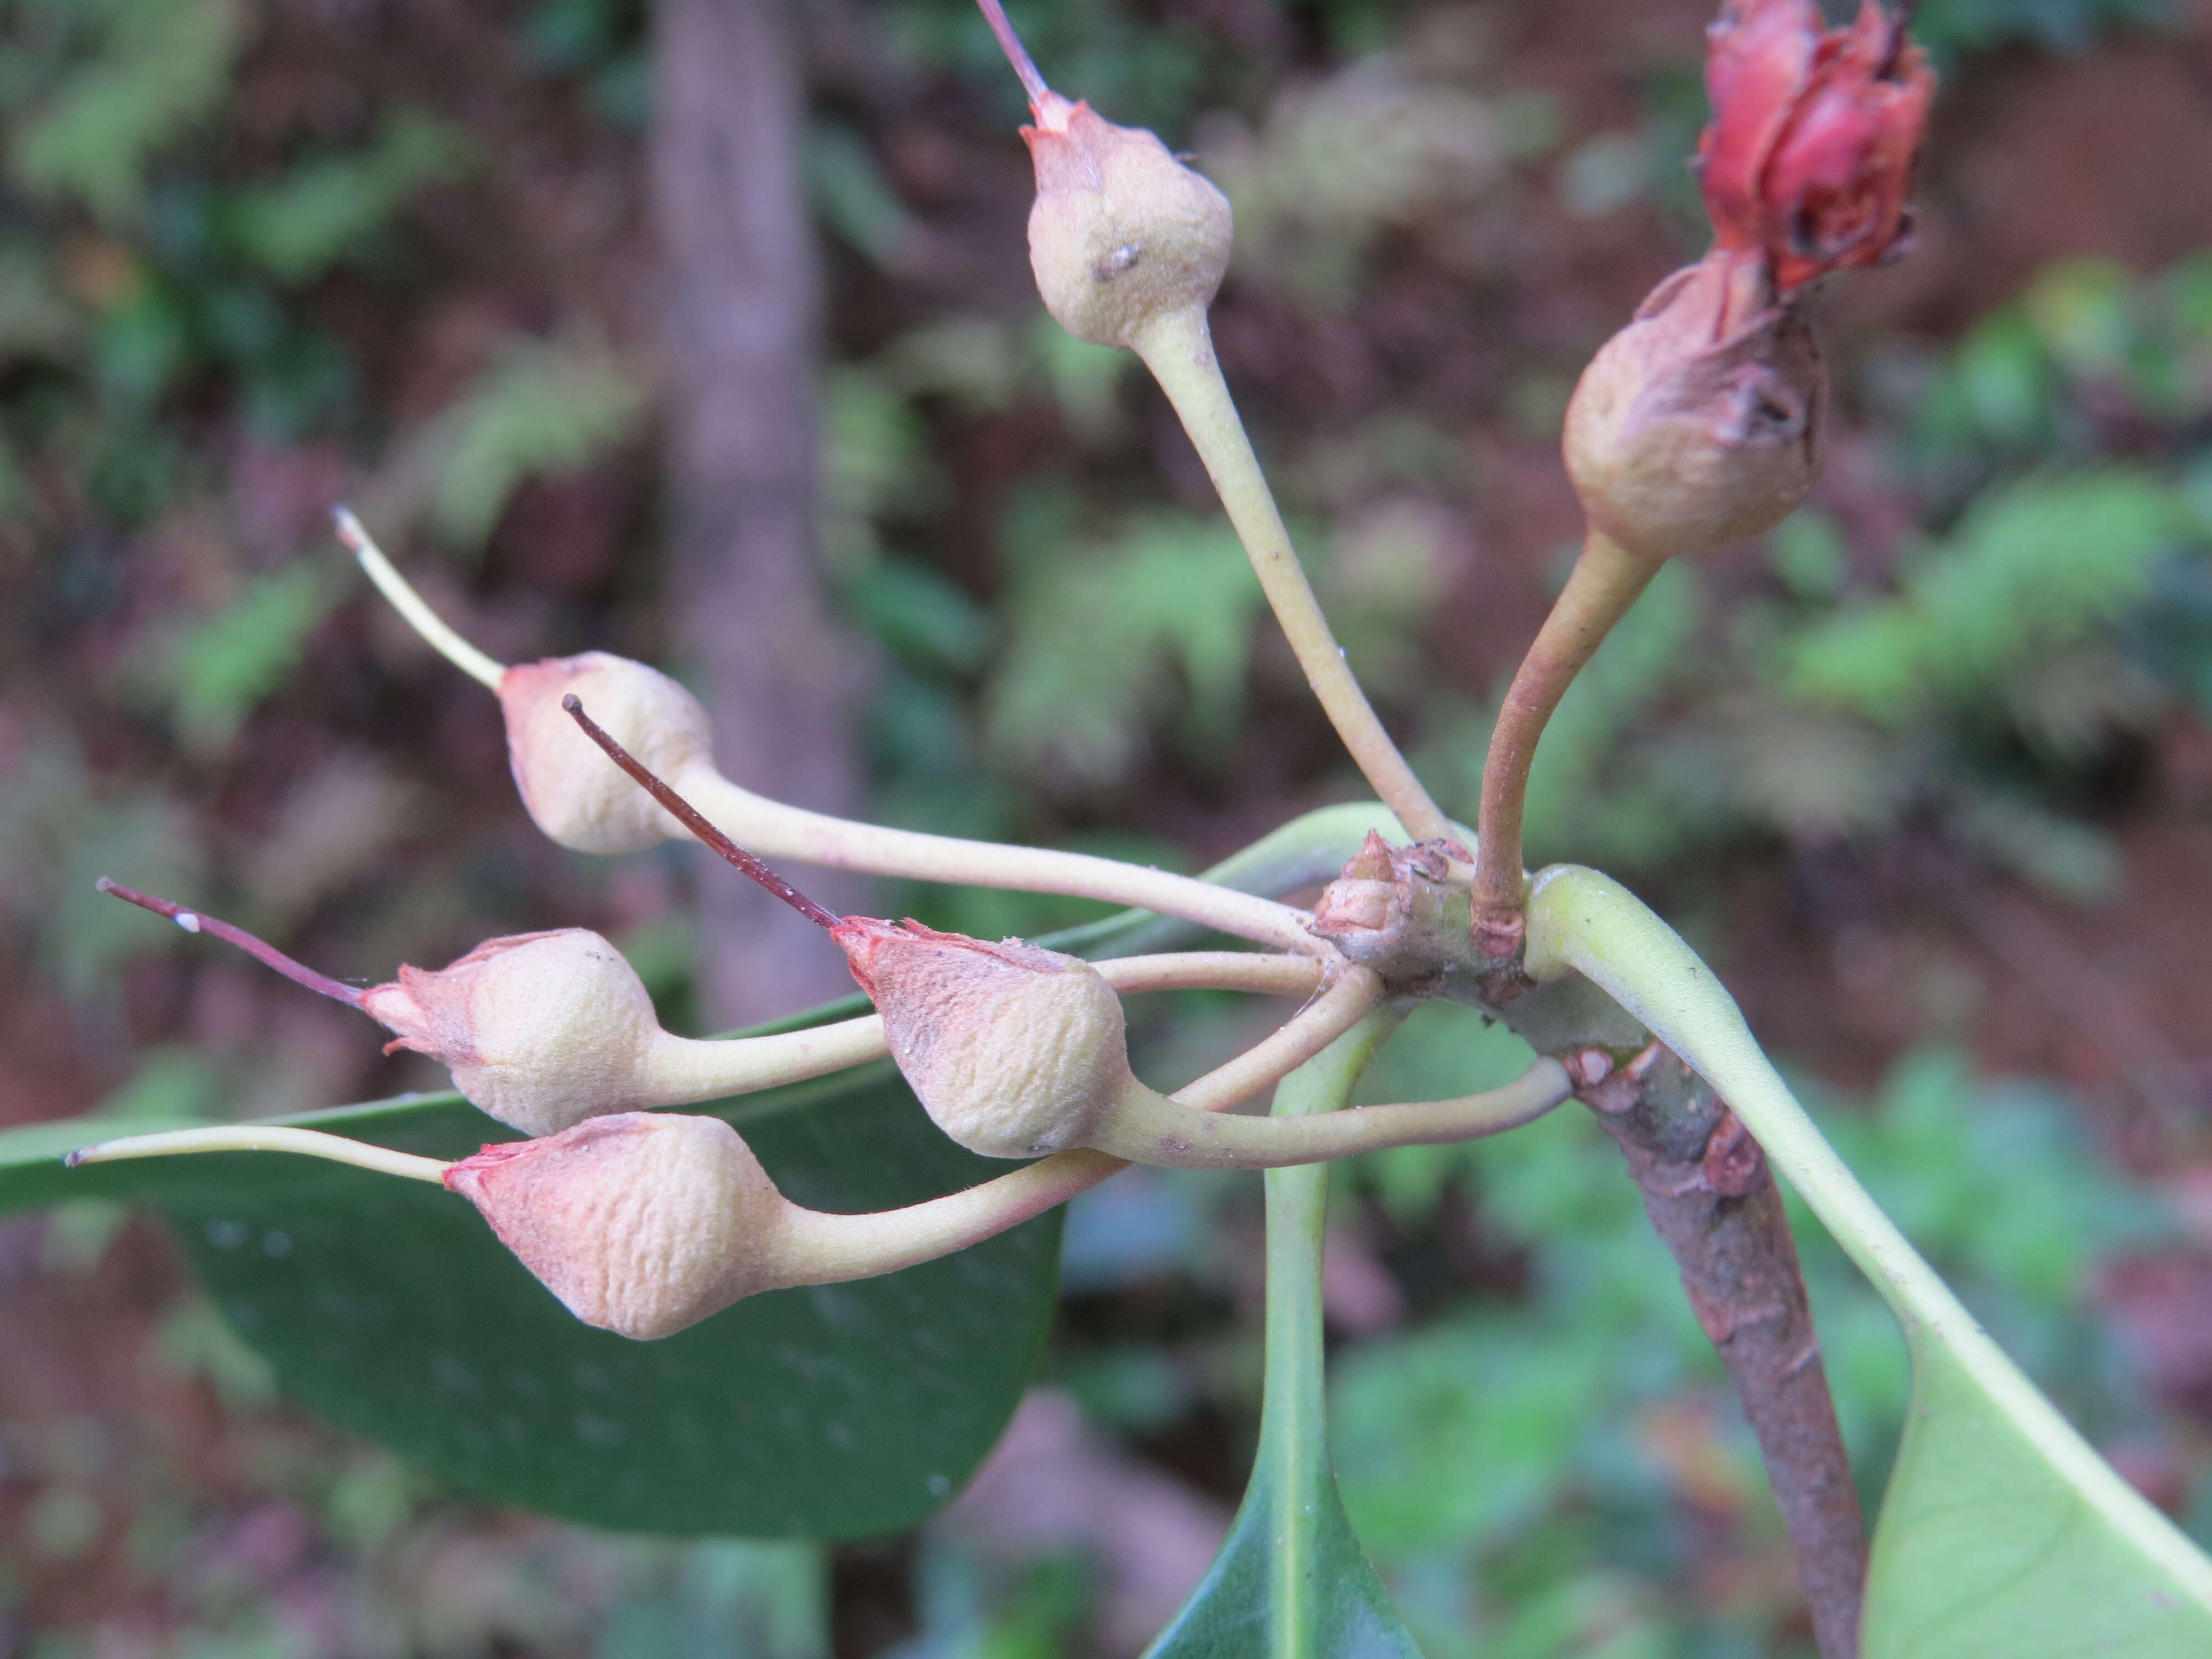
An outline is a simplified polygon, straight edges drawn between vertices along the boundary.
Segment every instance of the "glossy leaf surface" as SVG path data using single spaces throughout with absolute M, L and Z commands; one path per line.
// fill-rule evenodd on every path
M 286 1395 L 330 1422 L 379 1440 L 465 1490 L 593 1525 L 663 1532 L 860 1537 L 908 1527 L 949 1498 L 999 1436 L 1024 1385 L 1056 1295 L 1057 1212 L 960 1255 L 875 1280 L 763 1294 L 661 1342 L 638 1343 L 578 1324 L 499 1244 L 467 1202 L 437 1188 L 300 1157 L 227 1153 L 63 1168 L 58 1152 L 111 1131 L 81 1122 L 0 1134 L 0 1212 L 86 1196 L 136 1199 L 164 1215 L 236 1330 L 269 1359 Z M 887 1066 L 726 1103 L 770 1173 L 795 1200 L 830 1211 L 890 1208 L 975 1183 L 1005 1169 L 959 1150 L 936 1130 Z M 506 1133 L 454 1097 L 441 1096 L 286 1119 L 409 1152 L 453 1158 Z

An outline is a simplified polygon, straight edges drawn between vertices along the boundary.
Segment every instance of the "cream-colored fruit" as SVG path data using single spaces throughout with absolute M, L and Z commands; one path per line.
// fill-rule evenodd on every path
M 639 851 L 685 832 L 580 730 L 562 706 L 565 696 L 575 695 L 592 720 L 658 776 L 673 778 L 694 763 L 712 763 L 712 736 L 706 711 L 678 682 L 644 665 L 597 651 L 507 668 L 499 687 L 513 773 L 527 811 L 547 837 L 571 850 L 606 854 Z
M 1096 969 L 1083 960 L 1013 940 L 994 944 L 905 924 L 848 917 L 835 935 L 846 950 L 856 978 L 877 1002 L 892 1056 L 933 1120 L 955 1141 L 986 1157 L 1028 1158 L 1091 1144 L 1093 1130 L 1133 1081 L 1127 1055 L 1125 1020 L 1119 1000 Z
M 1154 134 L 1105 122 L 1085 103 L 1057 100 L 1039 110 L 1041 125 L 1022 130 L 1031 151 L 1038 187 L 1027 229 L 1033 272 L 1048 310 L 1071 334 L 1097 343 L 1127 346 L 1142 326 L 1160 315 L 1209 306 L 1227 270 L 1234 238 L 1229 200 L 1213 185 L 1177 161 Z
M 449 1169 L 446 1184 L 474 1203 L 504 1243 L 582 1322 L 641 1340 L 672 1335 L 746 1296 L 787 1283 L 783 1231 L 791 1207 L 735 1129 L 714 1117 L 628 1113 L 591 1119 L 550 1139 L 492 1146 Z
M 555 1133 L 586 1118 L 650 1103 L 650 1055 L 662 1036 L 649 995 L 630 964 L 608 940 L 591 931 L 573 928 L 489 940 L 441 970 L 401 967 L 398 980 L 364 992 L 362 1006 L 398 1036 L 396 1044 L 428 1054 L 450 1067 L 457 1090 L 489 1115 L 534 1136 Z

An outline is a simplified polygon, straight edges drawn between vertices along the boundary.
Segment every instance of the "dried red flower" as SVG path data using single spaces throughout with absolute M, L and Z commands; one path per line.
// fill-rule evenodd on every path
M 797 1209 L 783 1198 L 741 1137 L 721 1119 L 671 1114 L 624 1113 L 594 1117 L 548 1138 L 491 1145 L 447 1168 L 444 1184 L 474 1204 L 504 1243 L 582 1322 L 641 1340 L 668 1336 L 747 1296 L 804 1279 L 788 1237 Z
M 1776 289 L 1784 295 L 1833 270 L 1877 264 L 1901 242 L 1909 226 L 1905 195 L 1911 168 L 1923 137 L 1936 82 L 1923 53 L 1877 0 L 1863 0 L 1858 17 L 1847 27 L 1825 31 L 1815 0 L 1728 0 L 1710 31 L 1706 82 L 1715 116 L 1699 142 L 1700 185 L 1721 249 L 1763 253 Z

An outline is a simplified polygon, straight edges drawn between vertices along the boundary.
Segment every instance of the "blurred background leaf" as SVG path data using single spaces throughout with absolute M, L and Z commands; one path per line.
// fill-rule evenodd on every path
M 492 933 L 587 924 L 632 950 L 668 1020 L 691 1030 L 696 901 L 723 873 L 674 848 L 611 863 L 558 854 L 517 813 L 495 706 L 368 601 L 327 535 L 328 506 L 352 499 L 446 615 L 502 660 L 600 647 L 693 673 L 671 648 L 659 259 L 648 218 L 652 39 L 638 0 L 368 11 L 172 0 L 21 0 L 0 52 L 0 1124 L 213 1103 L 255 1115 L 443 1084 L 351 1017 L 94 895 L 100 873 L 206 904 L 349 979 L 445 961 Z M 1773 1047 L 1826 1089 L 1823 1121 L 1996 1331 L 2148 1492 L 2212 1540 L 2212 1205 L 2203 1127 L 2212 1090 L 2212 205 L 2171 183 L 2212 172 L 2201 18 L 2153 0 L 1926 0 L 1919 26 L 1946 68 L 1914 255 L 1820 301 L 1839 392 L 1822 489 L 1767 541 L 1668 574 L 1576 690 L 1539 768 L 1531 856 L 1594 860 L 1627 878 L 1711 953 Z M 0 1232 L 0 1653 L 588 1655 L 672 1641 L 1016 1659 L 1136 1654 L 1201 1570 L 1249 1469 L 1257 1401 L 1255 1184 L 1143 1171 L 1074 1206 L 1040 1437 L 920 1538 L 769 1557 L 593 1534 L 473 1503 L 273 1402 L 155 1230 L 95 1207 Z M 1453 811 L 1469 814 L 1489 715 L 1579 533 L 1555 447 L 1580 364 L 1705 231 L 1685 163 L 1704 116 L 1697 16 L 1607 0 L 1529 7 L 1352 0 L 1229 10 L 1086 3 L 1015 8 L 1052 83 L 1195 155 L 1237 198 L 1240 243 L 1215 342 L 1352 659 Z M 880 818 L 1200 867 L 1304 810 L 1360 793 L 1254 596 L 1193 455 L 1127 356 L 1072 342 L 1039 313 L 1023 259 L 1022 98 L 966 0 L 806 10 L 808 177 L 822 275 L 820 550 L 860 703 L 849 760 Z M 1428 1655 L 1794 1659 L 1810 1646 L 1749 1443 L 1608 1148 L 1565 1114 L 1490 1149 L 1371 1159 L 1339 1188 L 1326 1280 L 1346 1499 Z M 1869 1493 L 1895 1441 L 1904 1373 L 1888 1322 L 1808 1234 L 1826 1351 Z M 1511 1041 L 1437 1009 L 1388 1051 L 1373 1098 L 1458 1093 L 1511 1074 Z M 1131 1002 L 1143 1074 L 1170 1087 L 1259 1032 L 1268 1011 L 1195 994 Z M 896 884 L 883 908 L 995 937 L 1084 920 L 1096 907 Z M 810 1634 L 775 1612 L 827 1582 L 833 1616 Z

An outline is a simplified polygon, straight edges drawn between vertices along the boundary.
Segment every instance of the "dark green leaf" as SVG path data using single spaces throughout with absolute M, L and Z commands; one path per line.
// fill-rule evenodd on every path
M 998 1436 L 1025 1383 L 1057 1291 L 1058 1213 L 946 1260 L 861 1283 L 755 1297 L 672 1340 L 641 1345 L 579 1325 L 509 1255 L 463 1201 L 434 1188 L 305 1158 L 212 1154 L 64 1168 L 64 1152 L 125 1128 L 104 1118 L 41 1125 L 0 1134 L 0 1213 L 86 1197 L 138 1200 L 166 1216 L 238 1330 L 270 1360 L 286 1392 L 329 1420 L 380 1440 L 469 1490 L 594 1524 L 674 1532 L 868 1536 L 909 1526 L 955 1491 Z M 964 1153 L 935 1129 L 887 1065 L 723 1103 L 782 1190 L 796 1202 L 832 1212 L 890 1209 L 980 1182 L 1007 1167 Z M 1209 872 L 1243 890 L 1282 890 L 1329 874 L 1387 815 L 1371 805 L 1310 813 Z M 506 1132 L 448 1093 L 280 1119 L 430 1157 L 455 1158 Z M 1127 912 L 1046 941 L 1095 956 L 1163 948 L 1192 930 Z M 762 1029 L 793 1029 L 866 1012 L 857 996 Z M 184 1126 L 133 1118 L 128 1133 Z
M 1417 1659 L 1419 1654 L 1351 1528 L 1322 1455 L 1317 1486 L 1301 1490 L 1271 1458 L 1257 1464 L 1230 1537 L 1196 1591 L 1146 1659 Z
M 761 1295 L 664 1342 L 636 1343 L 578 1324 L 502 1248 L 465 1202 L 435 1188 L 308 1159 L 252 1154 L 173 1158 L 64 1169 L 58 1154 L 103 1132 L 82 1120 L 0 1135 L 0 1212 L 82 1196 L 137 1198 L 166 1217 L 235 1328 L 270 1360 L 284 1392 L 327 1420 L 380 1441 L 462 1488 L 594 1525 L 666 1532 L 860 1537 L 908 1527 L 950 1497 L 996 1439 L 1024 1386 L 1056 1293 L 1057 1212 L 951 1258 L 872 1281 Z M 730 1103 L 761 1160 L 794 1200 L 830 1210 L 887 1209 L 971 1184 L 1005 1170 L 957 1149 L 933 1127 L 887 1066 Z M 449 1158 L 471 1152 L 496 1127 L 450 1095 L 287 1119 L 404 1150 Z

